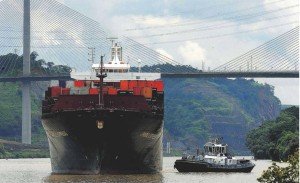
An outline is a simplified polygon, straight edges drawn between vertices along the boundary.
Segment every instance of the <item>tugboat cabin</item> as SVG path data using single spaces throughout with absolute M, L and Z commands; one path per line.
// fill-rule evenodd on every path
M 228 145 L 226 144 L 222 144 L 210 142 L 209 142 L 205 144 L 204 147 L 205 154 L 210 155 L 215 155 L 215 156 L 219 154 L 221 155 L 222 153 L 222 155 L 225 154 L 223 155 L 227 154 L 227 149 Z

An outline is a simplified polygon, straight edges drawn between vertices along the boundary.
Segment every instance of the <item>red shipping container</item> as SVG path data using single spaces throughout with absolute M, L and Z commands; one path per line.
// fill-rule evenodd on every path
M 133 90 L 133 88 L 138 86 L 138 82 L 135 80 L 131 80 L 133 81 L 129 81 L 129 85 L 128 88 L 129 90 Z
M 78 88 L 83 87 L 84 87 L 84 81 L 78 80 L 79 81 L 74 81 L 74 87 L 80 87 Z
M 99 90 L 96 88 L 90 88 L 89 91 L 90 96 L 91 95 L 95 94 L 99 94 Z
M 111 87 L 109 88 L 108 89 L 108 94 L 111 95 L 117 95 L 117 89 L 112 87 Z
M 142 95 L 141 94 L 141 92 L 142 88 L 140 87 L 134 87 L 133 90 L 133 95 L 138 96 Z
M 141 94 L 142 95 L 146 98 L 152 98 L 152 88 L 148 87 L 144 87 L 143 89 L 142 87 Z
M 120 81 L 120 89 L 123 91 L 127 91 L 128 89 L 128 83 L 130 82 L 126 81 Z
M 109 88 L 111 87 L 105 86 L 102 88 L 102 92 L 106 92 L 107 93 Z
M 62 88 L 62 95 L 70 95 L 70 88 Z
M 146 86 L 147 87 L 155 88 L 155 83 L 154 85 L 155 81 L 147 81 Z
M 51 87 L 50 89 L 51 97 L 59 97 L 57 96 L 61 95 L 62 90 L 61 87 L 60 87 L 54 86 L 56 87 Z
M 164 89 L 163 81 L 154 81 L 153 85 L 154 83 L 154 86 L 153 87 L 157 89 L 158 92 L 162 92 Z
M 146 87 L 146 82 L 148 81 L 139 80 L 138 83 L 138 87 Z

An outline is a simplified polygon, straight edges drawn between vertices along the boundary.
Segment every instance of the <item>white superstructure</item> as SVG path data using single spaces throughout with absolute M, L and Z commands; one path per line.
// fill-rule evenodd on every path
M 204 146 L 204 154 L 205 152 L 204 161 L 206 162 L 221 165 L 230 165 L 237 164 L 237 159 L 236 159 L 233 157 L 229 157 L 227 156 L 228 152 L 228 146 L 229 145 L 220 143 L 220 139 L 218 138 L 210 142 L 207 142 Z
M 161 78 L 161 74 L 159 73 L 148 73 L 134 72 L 130 72 L 130 68 L 131 68 L 130 64 L 125 62 L 123 59 L 122 47 L 117 43 L 112 42 L 111 52 L 111 56 L 109 61 L 107 62 L 109 63 L 104 63 L 103 70 L 107 75 L 107 77 L 103 80 L 105 81 L 109 81 L 114 82 L 112 81 L 129 80 L 156 80 Z M 82 73 L 71 72 L 71 76 L 73 79 L 80 80 L 98 80 L 97 76 L 96 78 L 96 73 L 99 72 L 100 68 L 100 64 L 92 64 L 92 71 L 90 72 L 80 72 Z
M 128 73 L 130 69 L 130 65 L 124 61 L 123 62 L 122 51 L 122 47 L 117 44 L 118 43 L 113 43 L 113 45 L 111 49 L 111 57 L 110 61 L 106 64 L 104 64 L 104 72 L 109 73 Z M 92 67 L 93 70 L 98 71 L 99 71 L 100 67 L 100 64 L 93 64 Z

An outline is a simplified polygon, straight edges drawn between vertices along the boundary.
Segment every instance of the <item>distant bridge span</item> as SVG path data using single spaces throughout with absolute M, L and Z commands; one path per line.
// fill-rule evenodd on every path
M 8 77 L 0 78 L 0 82 L 21 82 L 28 81 L 32 82 L 33 80 L 33 82 L 38 81 L 43 81 L 60 80 L 74 80 L 68 75 L 64 76 L 30 76 L 14 77 Z
M 273 72 L 268 71 L 268 72 L 259 71 L 255 72 L 235 72 L 229 71 L 231 72 L 211 72 L 191 73 L 162 73 L 161 76 L 163 78 L 204 78 L 213 77 L 232 78 L 242 77 L 245 78 L 299 78 L 299 72 L 297 71 L 288 71 L 284 72 L 280 71 L 280 72 Z
M 161 74 L 161 78 L 210 78 L 214 77 L 225 78 L 235 78 L 239 77 L 248 78 L 299 78 L 299 73 L 298 71 L 290 72 L 292 71 L 282 72 L 264 72 L 258 71 L 260 72 L 211 72 L 189 73 L 163 73 Z M 37 81 L 41 81 L 62 80 L 73 80 L 69 75 L 65 75 L 63 76 L 42 76 L 12 77 L 0 78 L 0 82 L 12 82 Z

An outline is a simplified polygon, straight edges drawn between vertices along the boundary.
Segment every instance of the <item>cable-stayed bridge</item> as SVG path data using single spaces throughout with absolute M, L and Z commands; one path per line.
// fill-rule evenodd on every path
M 79 73 L 89 71 L 93 62 L 98 62 L 95 53 L 103 55 L 109 55 L 111 43 L 107 38 L 113 35 L 110 31 L 104 28 L 101 24 L 62 4 L 54 0 L 2 0 L 0 6 L 0 82 L 10 82 L 21 81 L 23 86 L 22 91 L 23 95 L 22 114 L 22 141 L 25 143 L 30 143 L 31 133 L 30 123 L 31 119 L 30 113 L 31 109 L 30 102 L 30 82 L 36 81 L 59 80 L 70 80 L 70 70 L 75 70 Z M 118 40 L 121 44 L 123 48 L 123 56 L 132 67 L 133 73 L 138 67 L 142 66 L 142 72 L 150 72 L 161 73 L 161 77 L 268 77 L 299 78 L 299 26 L 295 28 L 246 53 L 211 71 L 203 71 L 188 65 L 184 65 L 177 61 L 169 58 L 138 42 L 126 36 L 121 36 Z M 87 54 L 89 50 L 91 51 L 89 55 Z
M 186 74 L 190 77 L 264 77 L 269 77 L 274 78 L 278 77 L 283 78 L 299 78 L 299 27 L 296 27 L 291 30 L 281 35 L 238 57 L 218 67 L 211 71 L 204 72 L 198 73 L 194 73 Z M 163 74 L 163 76 L 170 77 L 185 77 L 184 73 L 170 73 L 166 74 Z
M 66 72 L 58 66 L 67 66 L 79 72 L 83 72 L 90 69 L 92 62 L 88 62 L 88 57 L 89 48 L 94 48 L 97 54 L 109 56 L 111 42 L 107 38 L 113 34 L 99 23 L 81 14 L 54 0 L 31 0 L 31 19 L 30 23 L 31 31 L 31 50 L 37 53 L 39 58 L 45 61 L 41 63 L 43 70 L 34 70 L 34 64 L 32 64 L 31 75 L 24 78 L 22 72 L 15 71 L 22 68 L 23 28 L 23 0 L 4 0 L 0 2 L 0 49 L 0 55 L 15 54 L 15 58 L 9 57 L 6 58 L 2 57 L 0 64 L 1 71 L 0 76 L 1 81 L 31 80 L 54 79 L 58 77 L 67 78 Z M 225 77 L 229 75 L 239 77 L 297 77 L 298 65 L 298 51 L 299 43 L 298 26 L 288 32 L 262 45 L 215 69 L 205 72 L 193 67 L 184 65 L 178 61 L 169 58 L 125 36 L 121 36 L 118 41 L 122 44 L 125 60 L 129 62 L 132 67 L 138 67 L 140 60 L 143 67 L 143 72 L 161 72 L 163 77 L 173 77 L 218 76 Z M 51 62 L 59 68 L 55 72 L 51 71 L 50 65 L 46 62 Z M 96 57 L 93 62 L 99 62 Z

